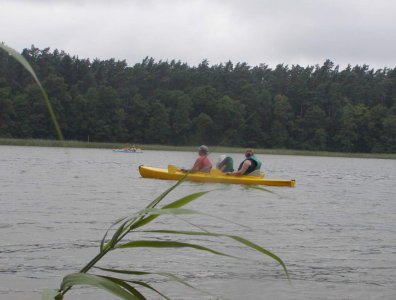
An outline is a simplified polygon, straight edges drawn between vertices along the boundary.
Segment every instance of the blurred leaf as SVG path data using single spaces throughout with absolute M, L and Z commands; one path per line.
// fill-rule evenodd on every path
M 145 214 L 156 215 L 161 215 L 165 214 L 166 215 L 175 215 L 194 214 L 205 214 L 198 211 L 190 209 L 174 208 L 151 208 L 147 209 L 143 209 L 137 213 L 141 215 Z
M 5 51 L 22 65 L 32 76 L 36 82 L 39 87 L 50 115 L 59 139 L 62 141 L 64 140 L 63 135 L 60 128 L 56 117 L 51 104 L 45 91 L 40 82 L 33 69 L 29 63 L 25 58 L 25 57 L 20 54 L 12 48 L 5 45 L 6 44 L 0 43 L 0 49 L 2 49 Z
M 123 218 L 124 222 L 116 231 L 113 236 L 111 240 L 105 246 L 105 240 L 110 230 L 113 225 L 106 231 L 106 233 L 102 239 L 101 244 L 101 251 L 108 247 L 112 248 L 120 240 L 118 240 L 123 234 L 128 232 L 132 229 L 129 227 L 133 224 L 134 220 L 138 219 L 138 217 L 146 215 L 150 215 L 157 216 L 165 214 L 167 215 L 190 214 L 200 214 L 200 212 L 189 209 L 165 209 L 149 208 L 141 210 L 133 215 L 132 216 Z M 130 220 L 133 219 L 133 221 Z
M 179 283 L 185 286 L 209 295 L 215 297 L 214 295 L 206 291 L 193 286 L 188 283 L 179 277 L 171 273 L 165 272 L 156 272 L 136 271 L 125 270 L 113 269 L 98 267 L 94 267 L 103 271 L 111 272 L 120 274 L 131 275 L 141 276 L 148 275 L 156 275 L 160 276 L 165 277 L 171 280 Z
M 98 276 L 84 273 L 74 273 L 68 275 L 64 277 L 61 286 L 61 290 L 65 290 L 73 286 L 78 285 L 88 285 L 103 289 L 123 299 L 130 300 L 138 300 L 145 299 L 138 296 L 140 293 L 136 291 L 133 287 L 124 282 L 120 285 L 120 280 L 115 278 L 109 279 L 109 277 Z M 135 290 L 136 292 L 132 294 L 132 290 Z M 125 287 L 128 286 L 128 288 Z
M 183 206 L 204 195 L 210 191 L 203 191 L 205 192 L 200 192 L 188 195 L 169 204 L 162 207 L 162 209 L 173 208 L 178 208 Z M 159 216 L 149 216 L 143 219 L 142 219 L 136 223 L 131 226 L 131 229 L 135 229 L 145 225 L 149 223 L 158 217 Z
M 186 286 L 191 288 L 196 289 L 195 287 L 189 284 L 185 281 L 179 277 L 171 273 L 163 272 L 156 272 L 136 271 L 125 270 L 113 269 L 98 267 L 94 267 L 97 269 L 103 270 L 104 271 L 117 273 L 121 274 L 132 275 L 142 276 L 143 275 L 159 275 L 180 283 Z
M 238 236 L 230 235 L 226 235 L 236 241 L 237 241 L 266 255 L 267 255 L 277 261 L 283 268 L 285 272 L 287 279 L 290 280 L 289 277 L 287 269 L 283 261 L 276 255 L 271 252 L 252 242 L 248 240 Z
M 107 236 L 109 232 L 113 227 L 121 222 L 126 219 L 132 223 L 136 223 L 128 229 L 131 230 L 142 226 L 149 223 L 158 216 L 151 216 L 144 218 L 144 216 L 139 216 L 135 213 L 133 216 L 125 217 L 119 219 L 112 224 L 107 230 L 101 241 L 100 245 L 101 253 L 105 247 L 105 241 Z M 146 208 L 147 209 L 153 208 L 173 190 L 179 185 L 183 182 L 184 178 L 183 178 L 174 185 L 164 192 L 148 205 Z M 185 201 L 185 197 L 190 199 L 184 205 L 192 201 L 208 192 L 202 192 L 200 193 L 196 193 L 197 195 L 193 194 L 182 198 L 175 202 L 181 201 Z M 118 231 L 119 236 L 123 233 L 121 229 L 121 234 Z M 124 228 L 130 226 L 125 226 L 127 222 L 124 224 Z M 178 208 L 183 205 L 179 205 Z
M 4 44 L 0 43 L 0 47 L 21 64 L 32 76 L 41 89 L 42 89 L 42 86 L 33 69 L 29 63 L 25 58 L 25 57 L 18 53 L 17 51 L 10 47 Z
M 104 247 L 104 245 L 106 238 L 109 233 L 110 230 L 116 225 L 128 218 L 129 217 L 125 217 L 118 219 L 118 220 L 111 224 L 109 228 L 106 231 L 101 241 L 100 246 L 101 251 L 103 251 Z
M 117 241 L 117 240 L 123 232 L 125 228 L 125 226 L 129 221 L 127 220 L 117 229 L 112 238 L 105 246 L 102 246 L 101 250 L 103 251 L 105 247 L 113 248 Z
M 289 279 L 289 277 L 288 272 L 284 263 L 278 256 L 258 245 L 246 239 L 239 236 L 233 235 L 214 233 L 208 232 L 186 231 L 161 230 L 148 230 L 142 232 L 157 233 L 177 234 L 179 235 L 202 236 L 226 237 L 230 238 L 240 243 L 244 244 L 244 245 L 262 253 L 272 258 L 278 262 L 283 268 L 288 279 Z
M 185 176 L 181 179 L 175 184 L 167 190 L 164 192 L 150 203 L 146 208 L 152 208 L 154 207 L 162 200 L 172 191 L 178 186 L 185 180 L 186 176 Z
M 104 276 L 102 277 L 105 278 L 117 284 L 125 289 L 135 296 L 139 299 L 145 300 L 146 298 L 138 291 L 133 287 L 129 285 L 126 281 L 116 278 L 112 277 Z
M 136 240 L 138 241 L 127 242 L 129 243 L 119 245 L 115 248 L 142 248 L 140 247 L 147 248 L 193 248 L 199 250 L 210 252 L 214 254 L 231 257 L 233 257 L 233 256 L 214 250 L 203 246 L 187 243 L 172 241 L 164 241 L 142 240 Z
M 58 300 L 62 300 L 63 298 L 59 291 L 53 290 L 44 290 L 42 293 L 42 300 L 54 300 L 54 299 Z
M 169 298 L 150 285 L 144 282 L 140 281 L 127 281 L 133 283 L 137 285 L 140 285 L 155 292 L 160 295 L 164 298 L 170 300 L 170 298 Z
M 256 189 L 261 190 L 272 194 L 279 195 L 273 191 L 270 190 L 266 188 L 254 185 L 246 185 L 245 187 L 248 189 Z
M 211 191 L 202 191 L 204 192 L 199 192 L 188 195 L 184 197 L 166 205 L 162 207 L 162 209 L 171 208 L 178 208 L 184 206 L 189 203 L 202 196 L 210 192 Z

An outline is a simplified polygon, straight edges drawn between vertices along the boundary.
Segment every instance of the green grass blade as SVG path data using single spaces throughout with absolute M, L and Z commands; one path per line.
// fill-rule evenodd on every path
M 130 285 L 125 281 L 117 278 L 105 276 L 102 277 L 105 278 L 119 285 L 141 300 L 147 300 L 139 291 Z
M 111 240 L 105 246 L 105 239 L 108 234 L 109 228 L 101 242 L 101 251 L 109 247 L 112 248 L 129 232 L 134 229 L 133 225 L 136 220 L 145 220 L 139 217 L 146 216 L 146 219 L 150 217 L 150 216 L 157 217 L 164 214 L 168 215 L 191 214 L 199 214 L 199 212 L 194 210 L 188 209 L 164 209 L 150 208 L 146 208 L 136 213 L 131 217 L 128 218 L 117 230 L 114 234 Z M 142 222 L 146 224 L 149 222 L 154 219 L 150 218 L 147 223 Z M 141 225 L 142 226 L 145 224 Z
M 174 241 L 164 241 L 142 240 L 136 240 L 138 241 L 134 241 L 119 245 L 115 248 L 122 248 L 120 249 L 131 248 L 185 248 L 191 248 L 203 251 L 211 252 L 211 253 L 224 256 L 233 257 L 233 256 L 202 246 L 189 243 L 178 242 Z
M 175 215 L 194 214 L 204 214 L 200 212 L 195 210 L 190 209 L 174 208 L 150 208 L 148 209 L 144 209 L 138 212 L 138 214 L 142 215 L 146 215 L 145 214 L 157 216 L 162 215 Z
M 29 63 L 25 58 L 25 57 L 20 54 L 15 50 L 12 48 L 4 44 L 0 43 L 0 47 L 21 64 L 32 76 L 38 85 L 41 87 L 41 84 L 33 69 Z
M 165 214 L 169 215 L 188 214 L 198 214 L 200 212 L 189 209 L 165 209 L 149 208 L 141 210 L 129 217 L 125 217 L 112 224 L 108 229 L 105 234 L 101 241 L 100 246 L 101 252 L 106 248 L 104 247 L 113 246 L 117 241 L 117 240 L 121 235 L 124 232 L 131 230 L 129 226 L 125 226 L 130 222 L 134 222 L 130 220 L 134 218 L 137 219 L 139 217 L 147 215 L 157 216 Z M 121 221 L 126 219 L 126 221 L 117 229 L 112 238 L 110 242 L 105 245 L 105 241 L 108 234 L 112 227 Z
M 185 176 L 181 179 L 175 184 L 167 190 L 164 192 L 150 203 L 146 208 L 152 208 L 154 207 L 161 201 L 172 191 L 184 181 L 187 175 L 186 173 L 186 176 Z
M 204 192 L 199 192 L 188 195 L 184 197 L 166 205 L 162 207 L 162 209 L 173 208 L 179 208 L 184 206 L 210 192 L 212 191 L 202 191 Z
M 95 267 L 95 268 L 108 272 L 112 272 L 120 274 L 131 275 L 143 276 L 146 275 L 156 275 L 160 276 L 165 277 L 180 284 L 195 290 L 199 292 L 201 292 L 211 296 L 215 298 L 219 298 L 210 293 L 206 291 L 193 286 L 188 283 L 179 277 L 171 273 L 165 272 L 154 272 L 136 271 L 124 270 L 116 269 L 112 269 L 99 267 Z
M 58 291 L 54 290 L 44 290 L 42 293 L 42 300 L 54 300 L 54 299 L 58 300 L 62 300 L 63 298 L 62 294 Z
M 120 236 L 124 231 L 125 230 L 127 230 L 125 226 L 129 221 L 129 219 L 122 224 L 121 225 L 116 231 L 113 235 L 112 239 L 106 244 L 104 245 L 102 245 L 101 251 L 108 247 L 112 248 L 116 244 L 118 239 Z
M 105 242 L 108 235 L 110 231 L 113 227 L 126 219 L 127 219 L 127 217 L 123 217 L 117 220 L 109 226 L 109 227 L 106 231 L 101 241 L 100 246 L 101 251 L 103 251 Z
M 179 277 L 171 273 L 163 272 L 157 272 L 137 271 L 123 270 L 117 269 L 113 269 L 98 267 L 94 267 L 97 269 L 108 272 L 112 272 L 121 274 L 130 275 L 142 276 L 143 275 L 158 275 L 172 280 L 177 282 L 190 288 L 196 289 L 195 287 L 189 284 L 185 281 Z
M 248 189 L 255 189 L 264 191 L 269 193 L 274 194 L 280 196 L 276 193 L 275 192 L 263 187 L 254 185 L 246 185 L 245 187 Z
M 64 142 L 63 134 L 62 133 L 56 117 L 51 104 L 46 93 L 33 69 L 27 60 L 20 54 L 17 51 L 10 47 L 4 44 L 0 43 L 0 49 L 2 49 L 5 51 L 22 65 L 32 76 L 39 87 L 50 115 L 52 121 L 59 139 Z
M 270 257 L 279 263 L 283 268 L 288 279 L 289 277 L 287 269 L 282 259 L 273 253 L 254 243 L 246 239 L 239 236 L 233 235 L 215 233 L 209 232 L 185 231 L 163 230 L 148 230 L 143 232 L 153 233 L 157 233 L 164 234 L 162 233 L 171 234 L 183 235 L 198 236 L 206 236 L 223 237 L 227 237 L 232 239 L 246 246 L 264 254 Z
M 284 263 L 280 257 L 256 244 L 246 239 L 239 236 L 231 235 L 226 235 L 234 240 L 241 243 L 264 254 L 274 259 L 275 260 L 282 266 L 284 270 L 288 280 L 290 280 L 289 277 L 287 269 Z
M 128 279 L 128 282 L 134 283 L 134 284 L 143 286 L 144 287 L 153 291 L 163 297 L 164 299 L 171 300 L 171 299 L 166 296 L 150 285 L 144 282 L 140 281 L 129 281 Z
M 112 269 L 100 267 L 95 266 L 94 268 L 97 269 L 108 272 L 112 272 L 121 274 L 132 275 L 139 275 L 137 276 L 145 275 L 149 275 L 158 274 L 156 273 L 144 271 L 134 271 L 128 270 Z
M 138 214 L 142 214 L 142 215 L 146 214 L 155 216 L 164 215 L 162 214 L 170 215 L 179 216 L 177 215 L 193 214 L 197 214 L 204 215 L 210 217 L 230 223 L 242 227 L 250 229 L 249 227 L 239 223 L 217 216 L 190 209 L 172 208 L 162 208 L 160 209 L 154 208 L 150 209 L 144 209 L 138 212 Z M 190 225 L 196 226 L 194 225 L 187 221 L 187 223 L 192 224 Z M 183 219 L 181 220 L 185 221 L 187 220 Z
M 64 278 L 61 285 L 61 290 L 65 290 L 70 288 L 76 285 L 88 285 L 103 289 L 123 299 L 128 300 L 142 300 L 136 296 L 119 284 L 102 276 L 98 276 L 84 273 L 74 273 L 66 276 Z
M 191 194 L 175 201 L 169 204 L 162 207 L 163 209 L 172 208 L 179 208 L 204 195 L 210 191 L 203 191 L 205 192 L 200 192 Z M 131 226 L 131 230 L 134 229 L 141 227 L 151 222 L 159 216 L 149 216 L 145 218 L 140 220 Z M 152 207 L 147 207 L 150 208 Z

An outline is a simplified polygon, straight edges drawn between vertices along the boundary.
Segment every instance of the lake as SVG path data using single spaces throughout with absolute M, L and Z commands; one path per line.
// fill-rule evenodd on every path
M 127 269 L 172 272 L 183 278 L 190 284 L 211 294 L 202 293 L 156 276 L 148 277 L 152 284 L 171 299 L 217 299 L 221 297 L 229 299 L 396 299 L 396 160 L 264 155 L 258 155 L 268 178 L 296 179 L 296 188 L 268 187 L 274 194 L 237 185 L 185 183 L 169 195 L 164 204 L 198 191 L 212 191 L 186 206 L 206 214 L 182 216 L 195 224 L 215 232 L 240 235 L 253 241 L 278 255 L 285 261 L 293 285 L 289 284 L 280 266 L 270 258 L 248 249 L 227 239 L 173 237 L 179 241 L 194 242 L 243 258 L 239 260 L 190 249 L 171 250 L 163 249 L 132 249 L 112 252 L 100 262 L 100 266 Z M 0 146 L 0 299 L 40 299 L 42 289 L 57 289 L 64 275 L 77 271 L 98 253 L 98 245 L 108 226 L 117 219 L 140 209 L 176 182 L 141 178 L 138 172 L 138 165 L 166 167 L 168 163 L 186 167 L 190 166 L 196 158 L 197 153 L 166 151 L 145 151 L 141 154 L 117 153 L 107 149 L 88 149 Z M 104 291 L 85 287 L 72 289 L 64 299 L 118 299 Z M 149 229 L 171 229 L 196 230 L 181 219 L 162 215 Z M 136 233 L 128 237 L 139 239 L 153 237 L 153 233 Z M 242 155 L 232 154 L 235 166 L 243 159 Z M 157 295 L 148 292 L 149 299 L 160 299 Z M 210 157 L 214 163 L 219 154 L 213 153 Z

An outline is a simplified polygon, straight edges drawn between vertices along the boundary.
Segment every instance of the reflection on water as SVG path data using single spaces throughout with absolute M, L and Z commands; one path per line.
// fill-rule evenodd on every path
M 250 228 L 200 215 L 191 217 L 194 222 L 211 230 L 242 235 L 275 252 L 286 262 L 294 285 L 289 286 L 280 267 L 270 259 L 225 239 L 218 241 L 203 236 L 197 239 L 200 243 L 247 259 L 236 260 L 185 249 L 176 251 L 134 250 L 114 252 L 102 262 L 102 266 L 176 272 L 190 283 L 217 295 L 233 299 L 394 299 L 396 295 L 396 230 L 394 224 L 396 213 L 396 160 L 387 160 L 259 155 L 268 178 L 296 178 L 296 188 L 270 188 L 276 195 L 235 185 L 185 183 L 171 195 L 168 201 L 192 192 L 210 190 L 215 190 L 193 203 L 189 207 L 243 224 Z M 146 151 L 142 154 L 115 153 L 110 150 L 25 147 L 0 146 L 0 299 L 40 299 L 41 289 L 57 288 L 64 275 L 77 271 L 98 252 L 98 244 L 108 225 L 119 217 L 142 208 L 163 191 L 174 182 L 139 178 L 138 169 L 139 164 L 164 167 L 169 163 L 187 167 L 194 161 L 196 153 Z M 216 299 L 157 277 L 151 277 L 150 281 L 173 299 Z M 109 294 L 91 289 L 75 288 L 68 299 L 113 299 Z M 182 221 L 169 217 L 161 217 L 152 228 L 186 228 Z M 233 154 L 236 163 L 242 160 L 242 155 Z M 213 162 L 218 158 L 212 154 Z

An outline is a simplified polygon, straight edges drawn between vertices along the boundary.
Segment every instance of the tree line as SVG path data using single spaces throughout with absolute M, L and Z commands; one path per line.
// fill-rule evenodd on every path
M 157 61 L 148 57 L 130 67 L 125 61 L 81 59 L 58 50 L 51 51 L 49 47 L 41 50 L 33 46 L 22 51 L 22 55 L 29 61 L 40 79 L 50 99 L 61 128 L 66 139 L 112 142 L 185 145 L 200 144 L 356 152 L 396 152 L 396 67 L 375 70 L 366 65 L 349 66 L 342 70 L 328 59 L 322 65 L 306 66 L 278 64 L 274 69 L 264 64 L 252 67 L 245 63 L 224 63 L 212 65 L 205 59 L 196 67 L 177 61 Z M 2 50 L 0 54 L 0 137 L 55 139 L 55 132 L 39 90 L 27 72 Z

